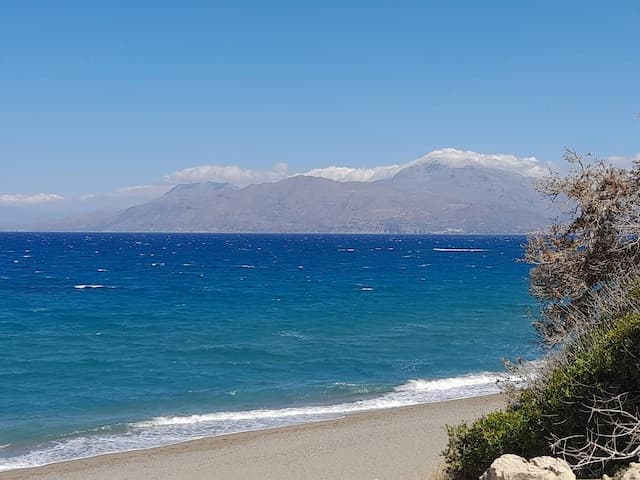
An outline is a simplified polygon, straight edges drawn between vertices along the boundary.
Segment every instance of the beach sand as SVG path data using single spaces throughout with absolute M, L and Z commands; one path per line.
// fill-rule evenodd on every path
M 425 480 L 441 464 L 439 454 L 446 444 L 446 435 L 442 426 L 473 419 L 484 413 L 500 408 L 505 402 L 499 394 L 467 399 L 354 414 L 341 419 L 267 430 L 242 433 L 197 440 L 165 447 L 106 455 L 34 468 L 0 472 L 0 480 L 36 479 L 41 480 L 235 480 L 297 480 L 334 479 Z

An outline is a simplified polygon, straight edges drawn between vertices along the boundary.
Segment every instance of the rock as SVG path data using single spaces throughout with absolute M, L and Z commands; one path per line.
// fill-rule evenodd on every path
M 636 463 L 632 462 L 622 474 L 619 478 L 619 480 L 640 480 L 640 463 Z M 618 478 L 618 475 L 615 476 Z
M 576 478 L 568 463 L 561 459 L 548 456 L 543 456 L 539 457 L 535 457 L 529 461 L 539 468 L 554 474 L 558 478 L 568 480 Z
M 516 455 L 510 454 L 506 454 L 501 456 L 493 462 L 489 468 L 480 478 L 482 480 L 577 480 L 569 465 L 563 460 L 546 456 L 533 458 L 529 461 Z M 624 480 L 640 480 L 640 476 L 638 478 Z

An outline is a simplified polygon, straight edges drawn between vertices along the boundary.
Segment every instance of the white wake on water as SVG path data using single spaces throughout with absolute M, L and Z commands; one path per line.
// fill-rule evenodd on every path
M 472 252 L 470 253 L 477 252 L 484 252 L 488 251 L 487 249 L 477 248 L 432 248 L 433 251 L 440 252 Z

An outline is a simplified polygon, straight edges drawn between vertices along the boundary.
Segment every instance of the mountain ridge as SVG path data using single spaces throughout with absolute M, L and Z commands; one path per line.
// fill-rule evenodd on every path
M 473 165 L 451 167 L 433 160 L 404 167 L 391 177 L 369 182 L 353 181 L 339 181 L 317 176 L 297 175 L 274 182 L 255 184 L 240 188 L 227 183 L 204 182 L 178 185 L 154 200 L 130 207 L 110 217 L 84 222 L 59 222 L 55 229 L 78 231 L 255 233 L 379 233 L 414 234 L 443 233 L 482 234 L 528 233 L 549 224 L 554 216 L 535 192 L 532 177 L 504 170 Z

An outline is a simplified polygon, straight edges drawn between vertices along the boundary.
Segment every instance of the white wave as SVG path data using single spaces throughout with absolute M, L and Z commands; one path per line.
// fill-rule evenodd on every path
M 291 330 L 285 330 L 283 331 L 278 332 L 278 335 L 284 337 L 290 337 L 302 340 L 306 340 L 309 337 L 297 331 Z
M 507 380 L 507 376 L 495 373 L 486 372 L 482 373 L 450 378 L 430 380 L 420 379 L 412 380 L 379 397 L 340 404 L 272 409 L 261 409 L 242 411 L 230 411 L 184 416 L 163 416 L 134 424 L 137 428 L 150 428 L 167 426 L 186 425 L 226 422 L 237 422 L 291 418 L 304 419 L 308 417 L 316 417 L 333 418 L 352 413 L 435 402 L 460 398 L 485 395 L 499 392 L 499 382 Z
M 487 250 L 488 249 L 474 248 L 433 248 L 433 251 L 442 252 L 486 252 Z
M 340 418 L 348 414 L 486 395 L 499 392 L 499 383 L 508 377 L 488 371 L 475 374 L 439 379 L 414 379 L 376 397 L 330 405 L 318 405 L 272 409 L 258 409 L 242 411 L 224 411 L 182 416 L 162 416 L 122 426 L 119 434 L 110 428 L 102 428 L 39 445 L 27 452 L 11 452 L 11 446 L 7 446 L 0 457 L 0 471 L 36 466 L 105 454 L 142 449 L 178 443 L 199 438 Z M 357 384 L 346 384 L 355 389 Z
M 411 380 L 405 384 L 397 388 L 398 391 L 441 391 L 474 386 L 492 384 L 504 379 L 503 375 L 489 373 L 472 375 L 433 380 Z
M 74 285 L 74 288 L 77 289 L 91 289 L 104 288 L 104 285 L 98 284 L 77 284 L 79 285 Z

